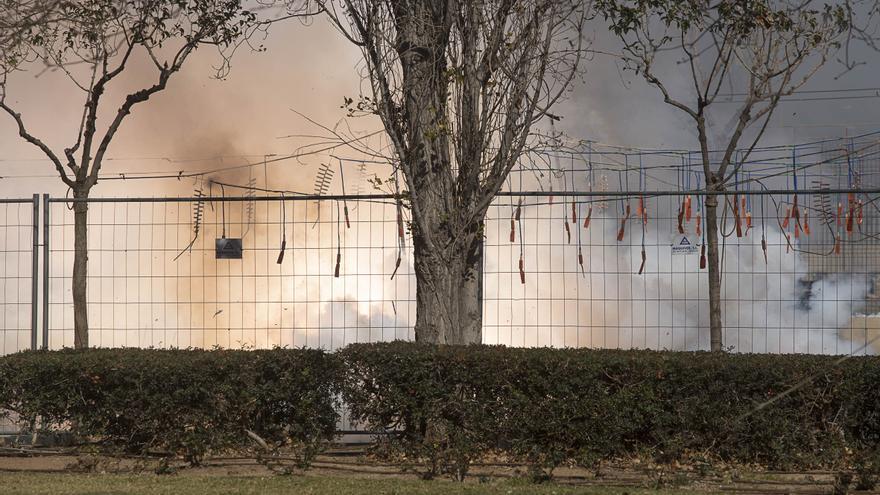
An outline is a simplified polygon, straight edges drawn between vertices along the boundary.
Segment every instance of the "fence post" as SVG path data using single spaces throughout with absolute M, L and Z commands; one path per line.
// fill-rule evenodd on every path
M 43 322 L 42 349 L 48 349 L 49 327 L 49 276 L 50 266 L 49 251 L 50 229 L 50 203 L 48 194 L 43 194 L 43 302 Z
M 32 285 L 31 298 L 31 349 L 36 351 L 38 336 L 38 287 L 39 283 L 38 276 L 39 252 L 39 194 L 34 193 L 32 199 L 33 210 L 32 253 L 32 272 L 31 281 Z

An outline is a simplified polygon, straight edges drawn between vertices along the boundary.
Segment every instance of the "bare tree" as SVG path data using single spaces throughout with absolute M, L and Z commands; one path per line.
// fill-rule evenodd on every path
M 411 209 L 417 291 L 416 341 L 461 345 L 482 341 L 482 279 L 484 220 L 488 207 L 513 167 L 528 150 L 535 123 L 552 116 L 551 109 L 569 90 L 585 48 L 582 33 L 590 4 L 577 0 L 418 0 L 395 2 L 376 0 L 342 0 L 322 5 L 345 36 L 362 50 L 372 95 L 362 96 L 358 107 L 379 116 L 393 146 L 395 158 L 405 182 L 408 205 Z
M 781 98 L 792 93 L 805 84 L 839 47 L 839 40 L 848 27 L 845 6 L 814 6 L 812 2 L 765 0 L 722 0 L 715 2 L 699 0 L 597 0 L 598 8 L 610 23 L 610 29 L 623 41 L 624 59 L 627 65 L 660 91 L 665 102 L 685 113 L 693 122 L 699 144 L 706 191 L 705 202 L 705 230 L 708 253 L 710 339 L 712 351 L 722 351 L 721 277 L 718 214 L 719 193 L 728 188 L 761 138 Z M 710 151 L 709 110 L 718 100 L 720 90 L 728 84 L 733 85 L 745 84 L 744 99 L 732 117 L 732 124 L 724 130 L 713 130 L 721 134 L 720 153 Z M 690 88 L 685 94 L 675 94 L 668 82 L 677 76 L 676 70 L 684 72 Z M 737 158 L 736 151 L 745 147 L 745 152 Z M 754 132 L 746 133 L 756 123 Z
M 5 19 L 0 56 L 0 108 L 15 121 L 20 137 L 37 147 L 51 160 L 61 179 L 71 190 L 75 199 L 86 199 L 98 180 L 104 158 L 113 139 L 123 122 L 135 107 L 165 89 L 171 77 L 176 74 L 197 48 L 206 44 L 226 49 L 247 35 L 256 20 L 255 15 L 242 6 L 242 0 L 131 0 L 21 1 L 0 2 L 0 19 Z M 9 100 L 7 80 L 17 72 L 48 66 L 63 72 L 84 97 L 84 107 L 73 144 L 58 153 L 30 131 L 22 115 L 13 108 Z M 74 202 L 75 250 L 72 283 L 76 348 L 88 348 L 87 279 L 87 202 Z M 109 86 L 129 67 L 134 56 L 146 57 L 156 70 L 140 89 L 125 96 L 103 130 L 99 130 L 99 113 L 108 104 L 103 97 Z
M 32 27 L 48 22 L 57 12 L 58 0 L 4 0 L 1 7 L 4 13 L 11 14 L 0 17 L 0 50 L 18 42 L 23 34 Z

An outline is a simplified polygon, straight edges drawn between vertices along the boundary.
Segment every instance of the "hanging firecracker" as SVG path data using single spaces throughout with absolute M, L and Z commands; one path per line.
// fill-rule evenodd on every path
M 583 261 L 584 261 L 581 247 L 579 245 L 578 250 L 578 263 L 581 268 L 583 274 L 584 272 L 584 265 Z
M 641 264 L 637 274 L 641 275 L 643 272 L 645 267 L 646 261 L 646 251 L 644 245 L 643 245 L 641 249 Z
M 512 243 L 515 242 L 516 224 L 520 219 L 522 199 L 520 199 L 515 210 L 511 217 L 509 241 Z
M 762 233 L 761 245 L 764 258 L 766 266 L 768 263 L 767 243 L 765 235 Z
M 626 223 L 629 219 L 631 215 L 631 207 L 628 199 L 625 208 L 625 216 L 621 220 L 620 227 L 617 236 L 617 241 L 619 242 L 623 241 L 625 234 L 625 229 Z
M 854 193 L 848 193 L 848 209 L 846 219 L 846 230 L 848 235 L 851 235 L 853 232 L 854 223 L 855 219 L 855 197 Z
M 739 239 L 743 236 L 742 225 L 742 218 L 740 213 L 739 200 L 738 195 L 734 195 L 733 206 L 733 212 L 735 225 L 736 235 Z
M 706 268 L 707 263 L 705 251 L 705 241 L 701 246 L 701 251 L 699 265 L 701 270 Z
M 682 203 L 679 208 L 677 215 L 677 220 L 678 230 L 679 234 L 684 234 L 685 232 L 683 221 L 685 212 L 684 211 L 684 204 Z

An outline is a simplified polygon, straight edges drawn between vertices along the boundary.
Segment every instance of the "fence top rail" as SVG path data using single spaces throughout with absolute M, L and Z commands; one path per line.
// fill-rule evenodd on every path
M 32 198 L 26 198 L 28 199 L 20 198 L 0 198 L 0 204 L 32 204 L 35 200 Z
M 701 190 L 626 191 L 573 191 L 569 190 L 551 191 L 499 191 L 495 197 L 544 197 L 557 196 L 599 198 L 628 197 L 697 196 L 717 195 L 721 196 L 744 195 L 754 196 L 773 195 L 849 194 L 880 195 L 880 188 L 825 188 L 821 189 L 768 189 L 711 191 Z M 246 196 L 161 197 L 109 197 L 75 198 L 49 197 L 49 203 L 130 203 L 217 202 L 284 201 L 393 201 L 406 197 L 393 194 L 340 194 L 336 195 L 298 195 Z M 33 199 L 21 200 L 15 199 L 9 200 L 0 199 L 0 203 L 31 203 Z

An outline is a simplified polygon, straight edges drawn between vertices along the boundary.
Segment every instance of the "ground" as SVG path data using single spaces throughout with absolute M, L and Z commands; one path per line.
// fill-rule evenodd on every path
M 393 479 L 368 479 L 333 476 L 276 476 L 272 477 L 198 476 L 161 476 L 151 475 L 17 473 L 0 475 L 2 493 L 9 495 L 33 495 L 37 494 L 68 495 L 130 494 L 147 495 L 181 495 L 200 494 L 223 495 L 229 494 L 244 495 L 307 494 L 321 495 L 366 494 L 422 494 L 426 495 L 483 494 L 555 494 L 559 495 L 592 494 L 602 495 L 645 494 L 678 495 L 680 491 L 636 489 L 628 488 L 568 487 L 555 484 L 533 485 L 528 483 L 508 480 L 483 483 L 469 483 L 461 484 L 448 481 L 428 481 Z
M 534 484 L 526 479 L 524 469 L 506 464 L 481 463 L 473 467 L 471 476 L 462 484 L 447 479 L 421 480 L 413 473 L 365 456 L 360 449 L 337 449 L 319 457 L 312 469 L 303 474 L 286 475 L 274 474 L 252 459 L 238 457 L 212 458 L 199 468 L 189 468 L 180 463 L 173 464 L 170 470 L 173 474 L 156 475 L 157 459 L 118 458 L 90 455 L 73 455 L 59 451 L 27 452 L 7 447 L 0 450 L 0 494 L 7 495 L 118 495 L 285 494 L 342 495 L 355 494 L 466 494 L 643 495 L 648 494 L 671 495 L 714 493 L 761 494 L 833 494 L 835 472 L 751 472 L 727 467 L 702 470 L 681 466 L 608 465 L 599 471 L 567 468 L 556 470 L 553 483 Z M 853 494 L 880 492 L 849 492 Z

